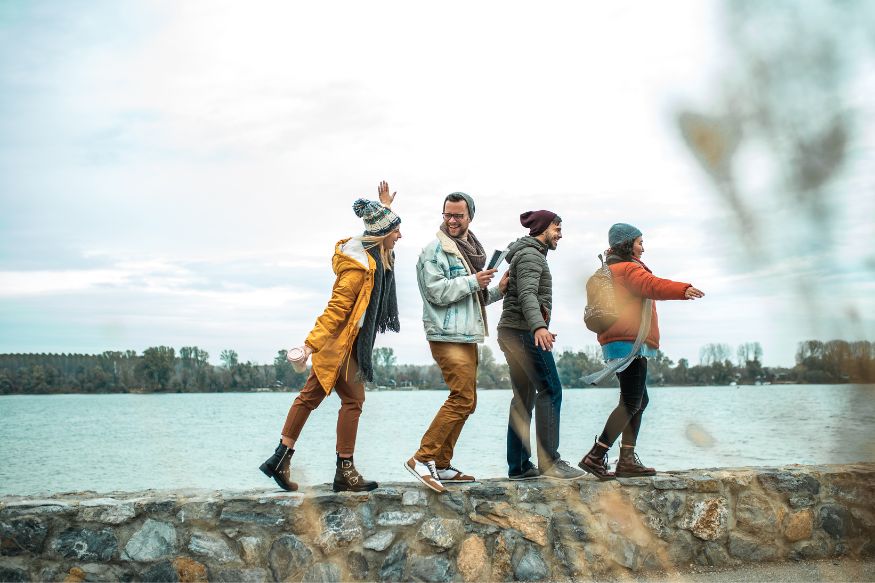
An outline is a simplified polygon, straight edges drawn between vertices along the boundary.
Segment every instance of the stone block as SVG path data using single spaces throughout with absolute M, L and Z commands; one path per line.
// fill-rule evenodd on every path
M 242 553 L 243 561 L 249 564 L 262 564 L 266 551 L 266 545 L 263 537 L 247 536 L 238 538 L 237 542 L 239 543 Z
M 699 565 L 705 566 L 720 567 L 731 565 L 737 562 L 731 558 L 723 545 L 715 542 L 707 542 L 699 547 L 694 553 L 694 562 Z
M 220 502 L 216 501 L 199 501 L 182 504 L 176 515 L 177 519 L 182 523 L 197 521 L 201 521 L 214 522 L 220 510 L 221 506 Z
M 412 512 L 390 511 L 379 514 L 376 521 L 379 526 L 408 526 L 418 523 L 424 516 L 422 512 Z
M 5 566 L 0 564 L 0 581 L 7 583 L 28 583 L 32 580 L 27 571 Z
M 522 510 L 505 502 L 481 502 L 469 516 L 472 521 L 488 524 L 493 524 L 503 529 L 514 529 L 518 531 L 526 538 L 542 546 L 547 544 L 547 529 L 549 522 L 547 518 L 538 514 Z
M 179 557 L 173 560 L 172 564 L 177 573 L 178 581 L 186 583 L 207 583 L 208 577 L 206 567 L 202 564 L 188 557 Z
M 320 519 L 322 531 L 317 539 L 316 544 L 327 554 L 333 553 L 337 548 L 348 545 L 350 542 L 360 540 L 364 534 L 357 513 L 347 507 L 342 506 L 326 513 Z
M 820 491 L 820 483 L 815 477 L 800 471 L 775 470 L 773 471 L 764 471 L 758 475 L 758 480 L 764 489 L 790 496 L 816 498 Z
M 84 522 L 96 522 L 116 525 L 125 523 L 136 517 L 137 513 L 134 503 L 121 501 L 111 498 L 98 498 L 100 499 L 87 500 L 80 503 L 80 507 L 78 519 Z
M 430 556 L 413 556 L 410 560 L 410 578 L 414 581 L 421 581 L 431 583 L 445 583 L 452 581 L 454 573 L 452 564 L 446 557 L 438 555 Z
M 363 554 L 355 551 L 352 551 L 347 554 L 346 561 L 346 566 L 348 574 L 355 580 L 359 581 L 366 580 L 369 578 L 370 567 L 366 558 Z
M 389 551 L 380 567 L 379 576 L 379 581 L 405 581 L 405 573 L 407 566 L 409 551 L 407 544 L 402 541 L 393 546 Z
M 524 543 L 516 545 L 513 551 L 511 561 L 515 580 L 520 581 L 541 581 L 549 578 L 549 569 L 544 559 L 539 550 L 532 545 Z
M 700 493 L 720 493 L 720 481 L 713 477 L 706 475 L 693 475 L 686 478 L 689 491 Z
M 122 559 L 143 562 L 154 561 L 175 554 L 177 549 L 177 537 L 176 530 L 171 524 L 150 519 L 147 519 L 141 527 L 134 534 L 126 545 L 122 554 Z
M 94 530 L 83 528 L 70 527 L 60 533 L 51 545 L 53 551 L 63 557 L 80 561 L 111 561 L 118 548 L 118 540 L 111 529 Z
M 277 538 L 272 545 L 268 555 L 268 561 L 274 580 L 283 581 L 301 575 L 313 562 L 313 552 L 306 544 L 293 534 L 286 534 Z
M 424 491 L 420 489 L 415 490 L 408 490 L 403 492 L 402 499 L 402 506 L 427 506 L 429 501 L 428 494 Z
M 840 539 L 849 535 L 852 531 L 852 517 L 849 511 L 845 507 L 832 504 L 822 505 L 818 512 L 818 525 L 834 539 Z
M 254 524 L 264 526 L 279 526 L 285 524 L 287 520 L 283 507 L 272 504 L 258 504 L 257 502 L 236 500 L 225 504 L 222 510 L 219 518 L 220 522 L 233 522 L 247 524 Z
M 178 573 L 170 561 L 166 560 L 155 564 L 142 571 L 139 578 L 142 581 L 152 583 L 179 583 Z
M 416 538 L 442 550 L 447 550 L 453 548 L 461 539 L 465 535 L 463 521 L 456 519 L 432 518 L 422 523 Z
M 748 562 L 771 561 L 778 559 L 780 556 L 780 550 L 775 544 L 773 538 L 758 538 L 744 533 L 732 531 L 729 535 L 729 542 L 728 547 L 730 555 L 743 561 Z
M 218 563 L 240 562 L 240 556 L 232 549 L 224 538 L 218 535 L 202 531 L 196 531 L 191 534 L 188 546 L 188 550 L 192 552 L 193 554 Z
M 302 583 L 333 583 L 341 581 L 340 569 L 334 563 L 328 562 L 322 562 L 313 565 L 309 568 L 302 579 Z
M 652 478 L 652 483 L 653 487 L 659 490 L 684 490 L 688 488 L 687 481 L 681 478 L 670 476 L 657 476 Z
M 788 515 L 785 520 L 784 529 L 784 536 L 788 541 L 793 542 L 801 541 L 811 538 L 813 532 L 814 516 L 812 509 L 806 509 Z
M 773 503 L 769 498 L 755 492 L 742 492 L 738 497 L 736 504 L 735 515 L 737 526 L 751 533 L 766 532 L 773 534 L 778 532 L 786 512 L 781 505 Z
M 721 538 L 727 532 L 728 512 L 726 499 L 721 497 L 693 500 L 692 507 L 683 523 L 683 528 L 689 530 L 697 537 L 703 540 L 711 541 Z
M 15 518 L 6 521 L 0 521 L 0 556 L 12 556 L 27 553 L 37 554 L 41 552 L 48 533 L 48 526 L 43 520 L 31 517 Z
M 388 548 L 396 536 L 392 530 L 383 530 L 366 539 L 362 544 L 363 548 L 376 551 L 381 552 Z
M 489 559 L 484 541 L 480 536 L 474 535 L 469 536 L 461 543 L 456 561 L 457 569 L 464 581 L 469 582 L 482 581 L 487 580 L 489 571 L 488 567 L 489 563 Z
M 640 567 L 642 556 L 642 551 L 641 547 L 625 536 L 615 535 L 609 535 L 607 542 L 609 551 L 614 562 L 633 571 L 637 571 Z
M 823 539 L 816 539 L 797 542 L 792 547 L 789 557 L 794 560 L 814 560 L 826 558 L 830 556 L 830 550 L 828 542 Z

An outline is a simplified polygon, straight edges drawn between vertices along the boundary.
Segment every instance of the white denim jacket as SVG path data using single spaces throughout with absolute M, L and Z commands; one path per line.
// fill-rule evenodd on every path
M 423 248 L 417 263 L 417 277 L 420 293 L 423 300 L 423 322 L 427 340 L 442 342 L 481 343 L 488 334 L 480 306 L 481 301 L 476 276 L 470 272 L 456 243 L 442 231 L 438 231 L 436 239 Z M 502 295 L 497 286 L 489 289 L 487 305 L 501 299 Z

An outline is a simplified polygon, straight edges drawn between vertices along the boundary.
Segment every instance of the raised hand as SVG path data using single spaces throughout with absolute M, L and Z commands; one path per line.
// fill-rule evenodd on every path
M 381 181 L 378 187 L 378 196 L 380 201 L 383 205 L 387 207 L 391 207 L 392 202 L 393 202 L 397 192 L 393 192 L 390 196 L 389 191 L 389 184 L 385 181 Z

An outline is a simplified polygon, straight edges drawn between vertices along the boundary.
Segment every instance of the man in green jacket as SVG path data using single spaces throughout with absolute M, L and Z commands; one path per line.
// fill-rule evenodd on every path
M 498 326 L 498 342 L 508 364 L 513 389 L 507 437 L 508 478 L 515 480 L 543 477 L 567 480 L 579 478 L 585 474 L 561 459 L 558 450 L 562 389 L 552 352 L 555 335 L 548 330 L 552 305 L 552 280 L 546 257 L 548 250 L 555 250 L 562 235 L 560 217 L 548 210 L 527 211 L 520 216 L 521 225 L 529 229 L 529 234 L 512 243 L 507 258 L 510 264 L 509 281 Z M 535 413 L 538 468 L 531 463 L 530 427 L 533 408 Z

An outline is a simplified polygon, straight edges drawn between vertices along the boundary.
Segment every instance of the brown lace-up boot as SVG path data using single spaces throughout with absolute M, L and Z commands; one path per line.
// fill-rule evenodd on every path
M 298 491 L 298 484 L 290 479 L 290 460 L 295 450 L 287 447 L 280 442 L 273 455 L 260 466 L 260 470 L 269 477 L 273 478 L 279 487 L 287 491 Z
M 592 448 L 582 459 L 578 464 L 580 468 L 589 473 L 594 475 L 598 479 L 603 481 L 615 479 L 615 474 L 609 471 L 609 466 L 607 458 L 608 447 L 601 444 L 596 440 Z
M 656 475 L 656 469 L 644 466 L 634 450 L 634 446 L 622 445 L 620 449 L 620 454 L 616 469 L 616 477 L 633 477 L 652 476 Z
M 375 490 L 378 486 L 377 482 L 365 480 L 362 476 L 356 469 L 352 457 L 348 458 L 342 458 L 338 456 L 336 464 L 336 471 L 332 487 L 334 492 L 349 491 L 358 492 Z

